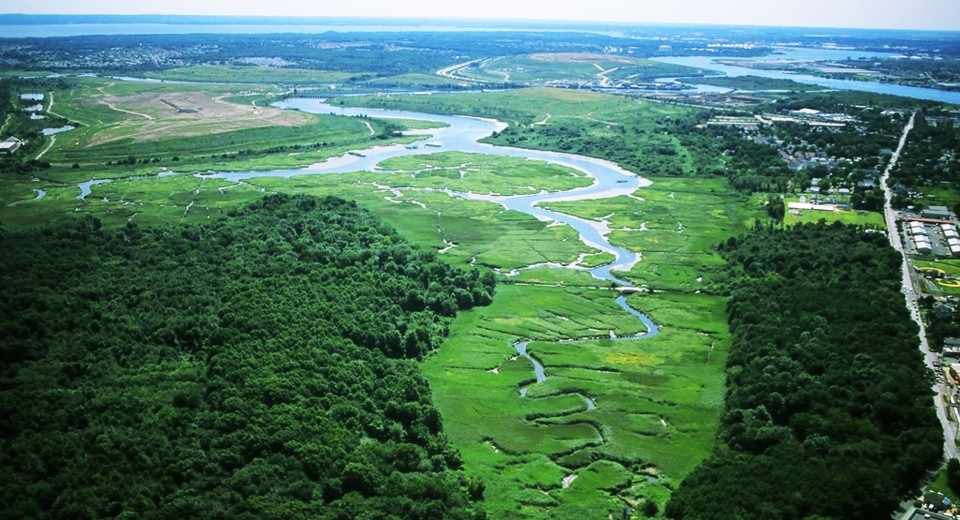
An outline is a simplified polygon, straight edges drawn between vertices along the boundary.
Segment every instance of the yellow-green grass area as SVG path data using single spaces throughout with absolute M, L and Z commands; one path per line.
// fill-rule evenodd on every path
M 506 210 L 499 204 L 481 201 L 469 201 L 443 192 L 400 189 L 401 195 L 376 186 L 384 181 L 384 175 L 367 173 L 305 175 L 288 178 L 255 178 L 246 182 L 270 191 L 311 194 L 319 196 L 332 195 L 352 200 L 377 214 L 407 238 L 427 249 L 446 250 L 441 257 L 456 265 L 474 265 L 506 270 L 547 262 L 567 264 L 573 262 L 583 253 L 597 252 L 581 243 L 577 233 L 569 226 L 553 226 L 520 212 Z M 447 248 L 453 242 L 455 247 Z
M 613 291 L 588 288 L 501 285 L 491 306 L 465 312 L 453 323 L 449 340 L 421 365 L 445 422 L 445 432 L 464 457 L 466 472 L 481 475 L 486 483 L 485 507 L 492 518 L 606 518 L 608 514 L 620 515 L 626 500 L 652 499 L 663 506 L 671 488 L 710 453 L 723 399 L 723 370 L 728 342 L 723 298 L 688 294 L 663 294 L 631 296 L 628 303 L 652 316 L 664 328 L 658 336 L 633 340 L 594 339 L 570 342 L 565 338 L 628 336 L 646 328 L 638 320 L 615 305 Z M 544 365 L 547 379 L 528 388 L 527 398 L 520 395 L 519 388 L 535 380 L 531 362 L 518 356 L 512 344 L 523 338 L 532 339 L 527 351 Z M 576 475 L 569 487 L 563 488 L 563 478 Z M 588 411 L 587 398 L 594 400 L 596 408 Z
M 960 263 L 960 259 L 949 259 L 939 259 L 935 261 L 921 260 L 916 259 L 912 260 L 913 265 L 921 270 L 932 269 L 942 270 L 946 278 L 933 280 L 933 284 L 938 294 L 955 295 L 960 295 Z
M 644 81 L 659 77 L 679 75 L 702 75 L 699 69 L 656 62 L 640 58 L 616 55 L 593 53 L 540 53 L 517 56 L 505 56 L 485 60 L 473 66 L 460 69 L 459 74 L 466 78 L 488 82 L 519 83 L 537 84 L 551 82 L 596 82 L 608 80 Z
M 46 192 L 44 199 L 36 199 L 36 191 L 21 194 L 24 198 L 16 202 L 0 205 L 0 224 L 9 227 L 30 227 L 66 217 L 95 216 L 108 226 L 124 225 L 128 222 L 145 225 L 182 222 L 202 222 L 222 217 L 226 212 L 252 202 L 266 194 L 258 187 L 190 174 L 180 174 L 166 177 L 151 176 L 135 179 L 121 179 L 92 187 L 91 194 L 82 200 L 78 199 L 81 190 L 75 185 L 68 184 L 34 183 Z M 0 191 L 5 198 L 12 195 L 7 187 Z
M 350 80 L 354 75 L 349 73 L 281 67 L 263 66 L 252 66 L 198 65 L 145 73 L 146 77 L 165 80 L 178 81 L 190 81 L 220 83 L 309 85 L 314 84 L 326 85 L 340 83 Z
M 19 175 L 3 171 L 0 175 L 0 225 L 8 227 L 29 227 L 45 223 L 73 211 L 77 204 L 76 196 L 80 193 L 79 187 L 52 183 L 27 175 Z M 37 199 L 40 189 L 45 193 L 44 199 Z
M 620 124 L 650 125 L 655 117 L 678 115 L 690 112 L 688 108 L 581 90 L 542 88 L 527 88 L 493 92 L 472 92 L 441 94 L 426 96 L 360 96 L 335 98 L 330 103 L 348 106 L 400 109 L 430 113 L 456 114 L 495 118 L 512 125 L 527 126 L 544 121 L 550 115 L 543 125 L 548 128 L 565 118 L 597 124 L 615 132 Z
M 365 86 L 383 88 L 440 88 L 459 87 L 464 85 L 463 81 L 436 75 L 413 73 L 379 77 L 361 81 L 360 83 Z
M 469 201 L 436 191 L 403 190 L 400 196 L 375 185 L 384 181 L 382 174 L 357 173 L 353 174 L 303 175 L 290 178 L 264 177 L 235 182 L 192 174 L 126 179 L 92 186 L 90 196 L 78 201 L 80 190 L 75 184 L 57 184 L 23 179 L 5 186 L 0 193 L 12 203 L 0 205 L 0 223 L 13 227 L 30 226 L 66 216 L 94 215 L 104 221 L 105 225 L 120 225 L 130 222 L 145 224 L 174 221 L 201 221 L 221 216 L 268 193 L 302 193 L 322 196 L 331 195 L 353 200 L 382 217 L 402 234 L 425 249 L 446 250 L 442 257 L 455 265 L 476 265 L 508 270 L 546 262 L 570 264 L 582 255 L 597 252 L 582 243 L 574 230 L 566 226 L 554 226 L 490 202 Z M 46 196 L 38 201 L 36 189 L 45 189 Z
M 610 288 L 610 283 L 595 278 L 586 270 L 541 266 L 536 268 L 521 270 L 516 276 L 501 280 L 501 283 L 506 283 L 553 286 L 574 286 L 604 288 Z M 615 258 L 607 253 L 598 253 L 587 257 L 587 259 L 596 258 L 595 264 L 600 265 L 611 262 Z
M 285 154 L 298 152 L 293 146 L 316 148 L 341 144 L 355 145 L 382 135 L 389 130 L 398 127 L 396 123 L 321 115 L 228 101 L 239 96 L 263 96 L 279 93 L 272 87 L 217 85 L 126 83 L 96 78 L 78 78 L 74 89 L 50 93 L 53 101 L 50 111 L 81 124 L 78 129 L 58 136 L 55 143 L 42 158 L 53 163 L 79 163 L 81 167 L 100 166 L 107 162 L 126 160 L 130 157 L 162 161 L 169 167 L 174 155 L 180 159 L 205 160 L 232 153 L 261 154 L 272 151 Z
M 99 172 L 65 170 L 61 180 L 47 178 L 40 180 L 8 174 L 9 180 L 0 191 L 0 220 L 13 226 L 38 224 L 60 216 L 93 214 L 108 224 L 160 222 L 167 218 L 186 221 L 213 218 L 267 193 L 280 192 L 338 196 L 353 200 L 380 215 L 403 234 L 426 249 L 446 250 L 442 257 L 457 265 L 469 264 L 507 270 L 543 263 L 570 264 L 580 259 L 583 266 L 596 266 L 610 257 L 582 244 L 575 230 L 567 226 L 553 226 L 521 213 L 507 210 L 495 203 L 465 200 L 437 190 L 450 187 L 452 181 L 465 190 L 479 189 L 484 185 L 497 192 L 528 192 L 526 186 L 534 185 L 536 191 L 559 182 L 567 187 L 580 185 L 586 180 L 571 170 L 544 163 L 492 156 L 468 156 L 474 166 L 487 174 L 450 180 L 445 175 L 427 176 L 419 182 L 421 188 L 409 188 L 410 175 L 366 172 L 323 175 L 301 175 L 290 178 L 260 177 L 239 183 L 187 173 L 163 177 L 117 178 L 113 182 L 95 185 L 86 200 L 78 200 L 79 182 L 109 177 Z M 592 287 L 598 283 L 588 275 L 583 274 L 583 280 Z M 38 188 L 47 194 L 42 200 L 36 200 Z M 465 158 L 449 156 L 445 159 L 460 163 Z M 523 171 L 521 176 L 511 175 L 514 170 Z M 485 176 L 498 179 L 493 184 Z
M 19 78 L 23 77 L 34 78 L 45 78 L 53 74 L 49 71 L 27 70 L 6 69 L 8 70 L 0 71 L 0 78 L 16 77 Z
M 881 228 L 886 227 L 882 213 L 859 210 L 845 210 L 839 209 L 835 211 L 804 210 L 799 214 L 793 214 L 788 211 L 785 216 L 784 220 L 784 224 L 790 226 L 803 223 L 816 223 L 822 220 L 828 223 L 835 222 L 840 222 L 845 224 L 858 225 L 874 228 Z M 789 196 L 784 198 L 784 203 L 795 202 L 799 201 L 799 196 Z M 761 199 L 765 199 L 765 195 L 757 195 Z
M 723 76 L 719 77 L 706 77 L 693 80 L 694 83 L 711 85 L 740 90 L 761 91 L 768 91 L 772 90 L 781 91 L 792 91 L 799 92 L 824 90 L 821 86 L 806 84 L 787 79 L 766 78 L 757 76 L 742 76 L 734 77 Z
M 612 199 L 566 203 L 550 203 L 547 208 L 593 220 L 606 220 L 613 230 L 609 236 L 611 243 L 641 253 L 641 260 L 625 276 L 638 284 L 658 290 L 695 291 L 708 288 L 715 279 L 723 262 L 715 250 L 716 244 L 732 236 L 744 233 L 752 226 L 755 218 L 764 216 L 756 203 L 749 198 L 732 190 L 724 178 L 674 178 L 654 177 L 652 185 L 636 191 L 632 197 L 622 196 Z
M 925 205 L 940 205 L 945 206 L 951 209 L 955 208 L 960 202 L 960 190 L 950 186 L 930 185 L 921 185 L 914 188 L 925 195 Z
M 592 180 L 587 174 L 575 169 L 545 162 L 513 157 L 505 157 L 457 152 L 443 152 L 439 153 L 391 158 L 377 165 L 379 169 L 394 172 L 380 176 L 382 184 L 394 187 L 446 187 L 454 191 L 498 195 L 520 195 L 535 194 L 542 191 L 557 192 L 591 185 Z

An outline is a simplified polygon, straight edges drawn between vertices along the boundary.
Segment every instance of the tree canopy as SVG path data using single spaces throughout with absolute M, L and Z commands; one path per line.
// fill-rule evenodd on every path
M 129 517 L 162 518 L 471 518 L 474 514 L 468 493 L 483 485 L 461 474 L 459 455 L 447 445 L 427 384 L 412 359 L 434 349 L 456 311 L 490 301 L 494 279 L 450 266 L 411 246 L 378 219 L 346 200 L 269 196 L 217 223 L 108 230 L 89 217 L 31 231 L 1 234 L 0 244 L 0 416 L 0 518 L 64 518 Z
M 667 514 L 673 518 L 722 519 L 783 518 L 888 518 L 899 502 L 942 457 L 943 436 L 932 405 L 930 376 L 917 347 L 917 328 L 908 315 L 900 289 L 900 257 L 881 234 L 866 233 L 857 227 L 819 224 L 765 231 L 725 242 L 719 249 L 729 263 L 729 321 L 733 340 L 727 370 L 728 390 L 715 453 L 686 478 L 668 503 Z

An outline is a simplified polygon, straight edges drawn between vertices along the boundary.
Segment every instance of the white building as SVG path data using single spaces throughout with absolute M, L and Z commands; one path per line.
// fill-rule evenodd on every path
M 0 143 L 0 153 L 8 154 L 12 154 L 16 152 L 24 142 L 14 137 L 11 137 Z

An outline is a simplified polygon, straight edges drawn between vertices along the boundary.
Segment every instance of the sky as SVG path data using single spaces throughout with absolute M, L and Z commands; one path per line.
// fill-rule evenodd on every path
M 606 0 L 484 0 L 469 2 L 454 0 L 207 0 L 0 0 L 0 13 L 53 14 L 159 14 L 348 17 L 512 19 L 517 20 L 560 20 L 620 22 L 717 24 L 949 30 L 960 30 L 960 0 Z

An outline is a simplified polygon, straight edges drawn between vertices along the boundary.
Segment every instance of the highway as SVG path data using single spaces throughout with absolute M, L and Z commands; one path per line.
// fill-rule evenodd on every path
M 885 194 L 885 207 L 884 214 L 891 246 L 901 254 L 903 260 L 902 269 L 903 276 L 902 287 L 907 307 L 913 319 L 919 327 L 920 349 L 929 368 L 938 356 L 929 348 L 917 301 L 918 297 L 908 256 L 896 225 L 897 213 L 892 206 L 892 190 L 888 184 L 889 176 L 896 164 L 905 145 L 908 136 L 914 125 L 915 115 L 914 113 L 904 128 L 897 148 L 892 155 L 889 163 L 883 173 L 881 181 Z M 941 393 L 946 392 L 946 387 L 935 383 L 933 389 L 935 393 L 934 399 L 938 417 L 942 425 L 944 433 L 944 454 L 946 458 L 958 458 L 959 451 L 956 445 L 957 425 L 949 420 Z
M 436 71 L 437 75 L 451 79 L 474 83 L 483 83 L 476 79 L 463 76 L 461 74 L 461 70 L 475 64 L 481 63 L 484 59 L 475 59 L 469 61 L 453 65 Z

